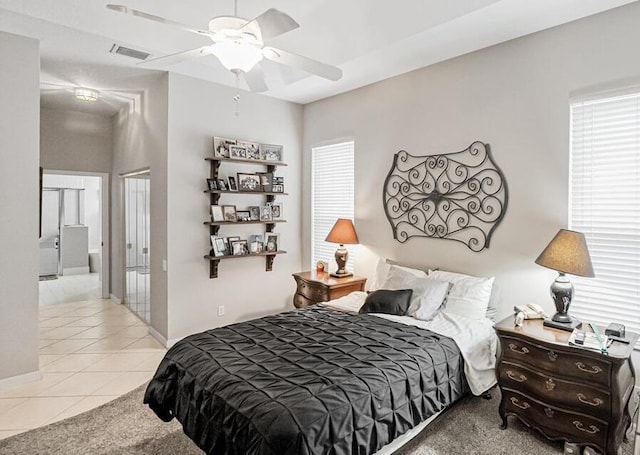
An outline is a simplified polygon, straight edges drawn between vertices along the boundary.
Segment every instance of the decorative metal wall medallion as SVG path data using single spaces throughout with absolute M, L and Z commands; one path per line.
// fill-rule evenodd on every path
M 383 198 L 385 212 L 393 231 L 394 238 L 402 243 L 415 236 L 450 239 L 462 242 L 475 252 L 488 248 L 492 234 L 505 215 L 508 199 L 508 190 L 504 175 L 492 158 L 488 144 L 476 141 L 463 151 L 447 154 L 424 156 L 413 156 L 402 150 L 395 154 L 393 164 L 385 180 Z

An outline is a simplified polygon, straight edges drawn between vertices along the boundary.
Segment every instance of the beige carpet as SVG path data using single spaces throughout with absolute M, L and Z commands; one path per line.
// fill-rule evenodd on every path
M 100 407 L 72 418 L 0 441 L 0 454 L 77 455 L 126 455 L 150 454 L 157 455 L 199 455 L 203 454 L 182 432 L 181 426 L 174 420 L 170 423 L 161 422 L 142 402 L 144 386 Z M 507 454 L 530 455 L 562 454 L 562 443 L 553 443 L 533 433 L 513 418 L 509 419 L 509 427 L 505 430 L 499 430 L 500 421 L 497 411 L 499 393 L 494 389 L 491 401 L 475 397 L 464 398 L 400 451 L 397 455 L 440 455 L 467 454 L 486 455 Z M 623 455 L 631 455 L 633 449 L 631 444 L 623 444 Z

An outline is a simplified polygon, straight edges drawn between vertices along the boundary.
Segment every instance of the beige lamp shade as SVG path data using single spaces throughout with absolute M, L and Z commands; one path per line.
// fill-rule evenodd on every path
M 536 264 L 552 269 L 556 271 L 573 275 L 587 277 L 595 277 L 585 237 L 582 233 L 565 229 L 561 229 L 542 252 L 535 261 Z
M 355 227 L 350 219 L 339 218 L 336 222 L 326 238 L 325 241 L 333 243 L 344 244 L 358 244 L 359 242 Z

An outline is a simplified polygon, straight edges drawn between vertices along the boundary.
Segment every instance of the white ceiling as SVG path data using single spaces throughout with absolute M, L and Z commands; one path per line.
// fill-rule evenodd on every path
M 291 15 L 301 27 L 271 40 L 269 44 L 340 67 L 344 77 L 336 83 L 270 62 L 264 65 L 270 89 L 265 95 L 300 103 L 306 103 L 337 94 L 444 60 L 638 0 L 284 0 L 238 0 L 238 15 L 250 19 L 273 7 Z M 212 17 L 233 14 L 234 0 L 105 0 L 0 0 L 0 30 L 40 39 L 42 65 L 42 103 L 44 107 L 73 109 L 111 115 L 130 98 L 135 98 L 158 70 L 166 70 L 235 87 L 235 77 L 210 56 L 165 67 L 160 64 L 143 69 L 136 65 L 137 60 L 108 53 L 114 43 L 151 53 L 155 57 L 199 47 L 211 43 L 207 38 L 164 25 L 113 12 L 105 8 L 106 3 L 118 3 L 203 29 Z M 73 99 L 71 86 L 91 87 L 102 91 L 99 103 L 80 103 Z

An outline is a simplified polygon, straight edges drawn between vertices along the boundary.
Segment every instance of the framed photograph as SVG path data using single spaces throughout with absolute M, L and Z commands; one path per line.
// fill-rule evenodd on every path
M 272 192 L 272 187 L 273 173 L 258 173 L 260 180 L 262 191 L 268 192 Z
M 260 219 L 260 207 L 258 206 L 250 206 L 249 208 L 250 216 L 250 220 L 255 221 L 261 220 Z
M 235 159 L 246 159 L 246 149 L 244 146 L 238 145 L 230 145 L 229 148 L 229 157 Z
M 327 261 L 319 260 L 316 263 L 316 273 L 328 273 L 329 269 L 329 266 Z
M 214 252 L 214 256 L 224 256 L 228 254 L 227 247 L 225 240 L 221 237 L 211 235 L 211 239 L 212 247 Z
M 279 251 L 279 234 L 270 232 L 265 234 L 265 251 L 268 252 L 275 252 Z
M 272 192 L 277 193 L 284 193 L 284 186 L 280 184 L 275 184 L 273 185 L 272 186 Z
M 234 205 L 223 205 L 222 208 L 223 215 L 224 217 L 224 221 L 235 222 L 237 221 L 236 212 L 236 206 Z
M 250 242 L 249 245 L 249 250 L 251 254 L 258 254 L 263 252 L 264 248 L 264 244 L 261 242 Z
M 241 222 L 244 221 L 250 221 L 250 213 L 248 210 L 244 211 L 238 211 L 240 210 L 236 211 L 236 215 L 237 221 Z
M 282 204 L 280 203 L 270 203 L 272 220 L 280 220 L 283 218 L 282 209 Z
M 237 191 L 238 189 L 236 181 L 236 177 L 232 176 L 229 176 L 227 180 L 228 180 L 228 189 L 231 191 Z
M 254 191 L 258 192 L 261 191 L 260 177 L 256 174 L 251 174 L 237 173 L 238 185 L 238 189 L 241 191 Z
M 235 145 L 237 141 L 235 139 L 231 139 L 218 137 L 214 137 L 214 157 L 223 157 L 227 158 L 230 157 L 230 146 Z
M 230 254 L 232 250 L 232 246 L 231 246 L 233 242 L 241 240 L 239 236 L 230 236 L 226 238 L 227 248 L 228 253 L 226 254 Z
M 225 221 L 224 215 L 223 213 L 222 206 L 216 205 L 211 205 L 211 213 L 212 221 L 217 222 Z
M 237 240 L 231 242 L 231 254 L 235 256 L 236 255 L 244 255 L 249 254 L 249 252 L 248 245 L 246 240 Z
M 283 149 L 282 145 L 260 144 L 260 153 L 263 160 L 269 161 L 282 162 Z
M 215 179 L 207 179 L 207 184 L 209 192 L 210 191 L 214 191 L 218 190 L 218 188 L 217 183 Z
M 228 191 L 228 187 L 227 182 L 224 178 L 220 178 L 217 180 L 218 190 L 223 191 Z
M 266 206 L 262 206 L 260 209 L 260 221 L 272 221 L 272 219 L 271 206 L 267 205 Z
M 252 142 L 238 141 L 237 145 L 245 147 L 245 155 L 246 159 L 261 160 L 260 148 L 260 144 Z

